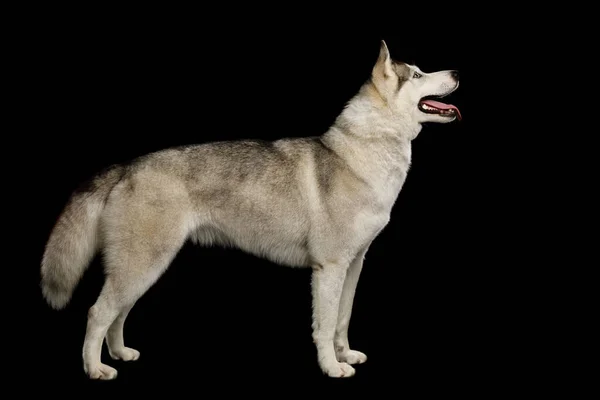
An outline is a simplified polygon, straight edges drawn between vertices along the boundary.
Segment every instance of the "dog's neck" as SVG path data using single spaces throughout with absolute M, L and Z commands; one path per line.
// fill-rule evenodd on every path
M 391 188 L 392 192 L 400 190 L 410 166 L 411 158 L 411 142 L 418 134 L 421 129 L 421 124 L 408 124 L 408 116 L 394 116 L 388 108 L 377 103 L 369 96 L 359 95 L 351 100 L 337 118 L 332 126 L 321 138 L 326 145 L 338 153 L 359 176 L 376 186 L 380 185 Z
M 408 112 L 404 113 L 392 112 L 389 106 L 381 95 L 373 85 L 365 85 L 360 89 L 359 93 L 350 100 L 337 118 L 334 125 L 350 134 L 363 138 L 376 139 L 406 141 L 411 141 L 415 139 L 421 130 L 422 124 L 415 122 Z

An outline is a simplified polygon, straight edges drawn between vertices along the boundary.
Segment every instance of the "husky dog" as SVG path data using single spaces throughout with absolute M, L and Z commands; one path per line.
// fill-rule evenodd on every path
M 41 290 L 48 304 L 55 309 L 65 308 L 92 258 L 102 251 L 105 274 L 105 282 L 98 299 L 89 310 L 83 350 L 83 368 L 90 379 L 115 379 L 118 371 L 100 361 L 104 339 L 112 359 L 136 360 L 141 354 L 125 345 L 122 328 L 134 304 L 162 275 L 187 240 L 203 245 L 229 245 L 281 265 L 312 268 L 313 337 L 321 370 L 330 377 L 352 377 L 356 371 L 351 365 L 366 362 L 366 355 L 350 348 L 348 330 L 356 287 L 368 247 L 389 221 L 392 208 L 405 181 L 411 161 L 411 142 L 419 133 L 424 122 L 447 123 L 461 117 L 455 106 L 428 99 L 447 95 L 459 87 L 458 72 L 449 70 L 426 74 L 415 66 L 393 60 L 385 42 L 381 41 L 380 51 L 370 77 L 349 101 L 330 128 L 321 136 L 264 141 L 254 140 L 225 141 L 170 148 L 142 156 L 127 164 L 113 166 L 95 176 L 85 187 L 73 193 L 52 230 L 41 261 Z

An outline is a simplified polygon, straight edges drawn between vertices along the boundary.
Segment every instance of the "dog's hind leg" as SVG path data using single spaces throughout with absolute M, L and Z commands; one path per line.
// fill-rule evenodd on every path
M 106 235 L 105 262 L 106 279 L 99 298 L 89 311 L 87 327 L 83 350 L 84 369 L 90 378 L 107 380 L 116 378 L 117 370 L 101 363 L 101 351 L 103 342 L 106 336 L 109 352 L 113 358 L 132 360 L 140 356 L 136 350 L 125 347 L 123 337 L 123 325 L 128 314 L 138 299 L 159 279 L 184 243 L 188 232 L 185 217 L 181 211 L 161 212 L 146 208 L 143 217 L 125 218 L 113 221 Z
M 122 311 L 109 328 L 106 337 L 106 341 L 110 356 L 115 360 L 134 361 L 138 359 L 140 355 L 139 351 L 125 346 L 124 341 L 124 324 L 127 317 L 133 306 L 133 304 Z

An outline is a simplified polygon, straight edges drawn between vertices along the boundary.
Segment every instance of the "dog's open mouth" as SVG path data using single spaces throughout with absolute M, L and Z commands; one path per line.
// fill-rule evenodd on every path
M 457 117 L 460 121 L 462 118 L 459 110 L 455 105 L 443 103 L 439 101 L 433 100 L 433 98 L 437 98 L 441 96 L 426 96 L 420 100 L 418 106 L 420 111 L 429 114 L 435 114 L 447 117 Z

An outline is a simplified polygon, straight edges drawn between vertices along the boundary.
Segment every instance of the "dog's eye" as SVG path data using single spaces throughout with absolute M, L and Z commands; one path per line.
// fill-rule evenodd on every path
M 417 78 L 417 79 L 421 77 L 422 75 L 417 72 L 414 72 L 413 77 L 413 78 Z

